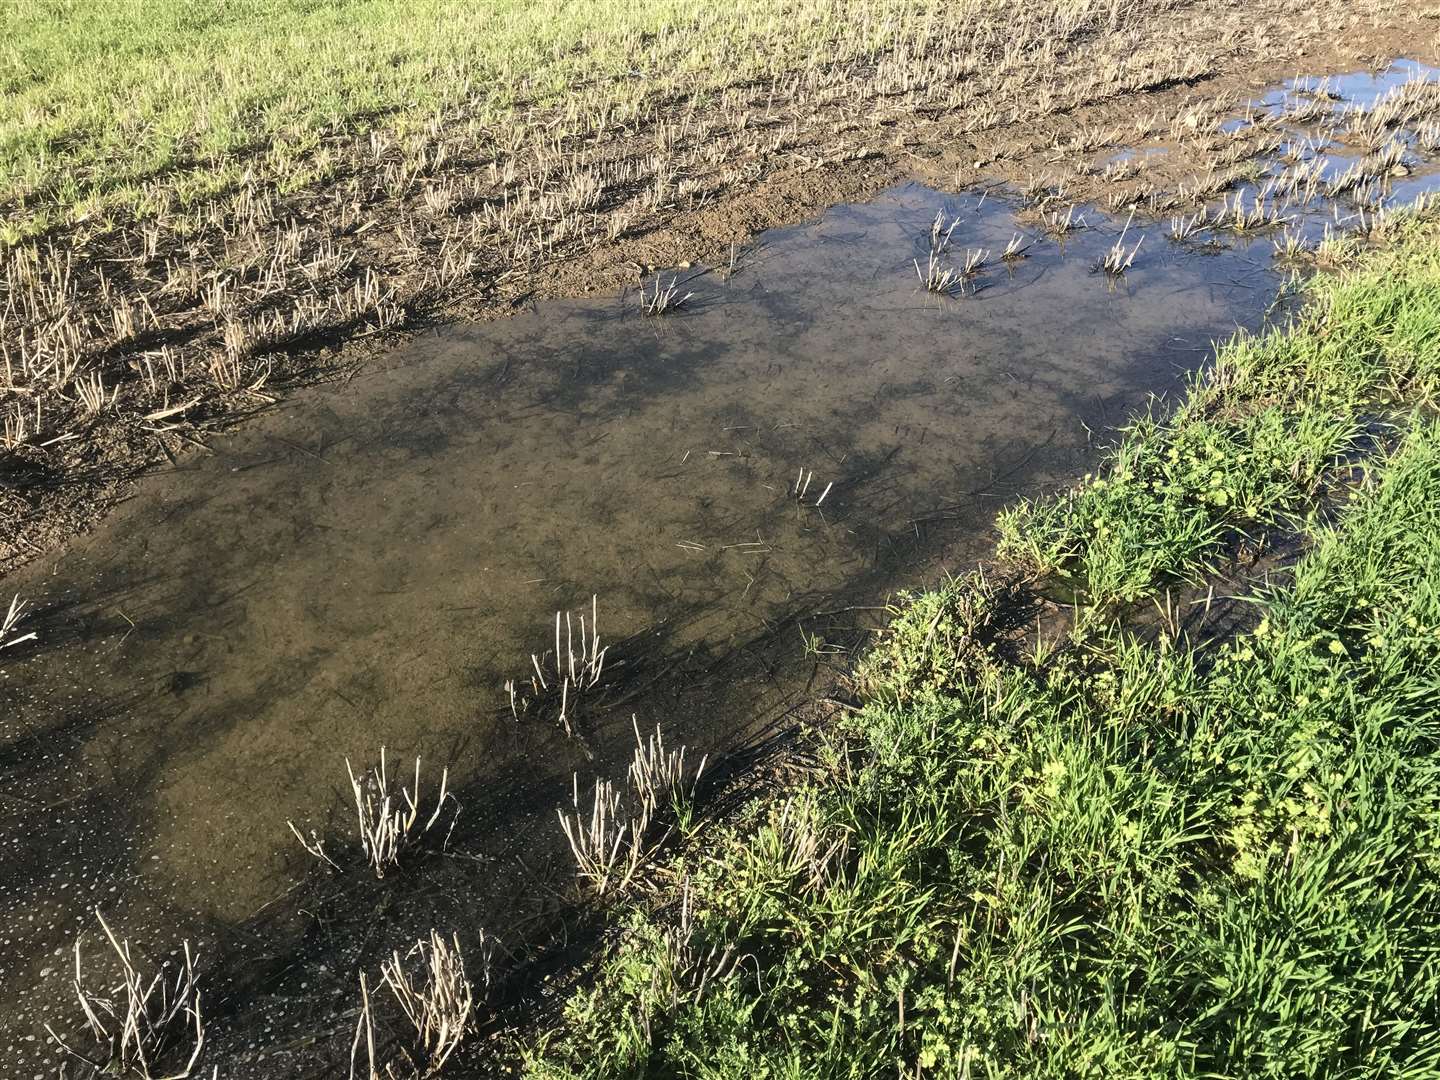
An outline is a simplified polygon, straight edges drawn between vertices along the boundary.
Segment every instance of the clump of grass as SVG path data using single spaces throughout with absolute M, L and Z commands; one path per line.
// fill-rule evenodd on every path
M 1203 208 L 1189 217 L 1182 215 L 1174 215 L 1171 220 L 1169 234 L 1172 240 L 1178 243 L 1182 243 L 1189 240 L 1207 226 L 1207 212 Z
M 458 818 L 459 803 L 448 791 L 448 768 L 443 770 L 433 808 L 422 824 L 420 820 L 423 797 L 421 783 L 421 758 L 415 758 L 413 785 L 394 784 L 389 775 L 385 748 L 381 746 L 379 765 L 357 776 L 348 758 L 345 762 L 355 806 L 357 838 L 363 857 L 378 879 L 383 879 L 386 870 L 398 865 L 405 853 L 418 845 L 438 823 L 448 803 L 456 803 L 450 829 Z M 340 865 L 325 850 L 324 839 L 312 830 L 307 838 L 291 820 L 287 825 L 305 850 L 332 868 Z
M 1440 120 L 1432 119 L 1419 125 L 1415 132 L 1416 143 L 1419 148 L 1427 153 L 1434 153 L 1440 150 Z
M 962 291 L 966 278 L 965 273 L 952 267 L 944 265 L 933 250 L 928 256 L 926 266 L 923 272 L 917 260 L 913 260 L 918 278 L 928 292 L 941 295 L 954 295 Z
M 142 972 L 137 966 L 128 941 L 118 939 L 98 909 L 95 913 L 109 949 L 110 966 L 118 971 L 118 981 L 98 991 L 90 986 L 84 972 L 80 937 L 75 940 L 73 987 L 89 1032 L 100 1051 L 97 1057 L 76 1050 L 47 1024 L 46 1031 L 65 1052 L 100 1073 L 136 1077 L 142 1080 L 182 1080 L 191 1074 L 203 1048 L 205 1029 L 201 1009 L 201 996 L 189 942 L 182 944 L 183 959 L 177 966 L 163 961 L 154 972 Z
M 1048 232 L 1057 239 L 1062 239 L 1075 231 L 1086 227 L 1087 223 L 1083 214 L 1076 216 L 1076 206 L 1071 205 L 1063 215 L 1057 211 L 1052 211 L 1046 219 L 1045 225 Z
M 622 796 L 611 782 L 602 779 L 595 782 L 588 814 L 582 810 L 577 773 L 573 783 L 572 812 L 558 811 L 559 822 L 575 860 L 578 874 L 600 895 L 613 887 L 624 888 L 633 877 L 644 854 L 643 835 L 648 822 L 643 818 L 627 819 L 622 809 Z
M 687 749 L 684 745 L 674 750 L 666 748 L 659 724 L 648 738 L 642 737 L 636 718 L 631 717 L 637 743 L 627 775 L 627 781 L 651 817 L 667 809 L 683 820 L 687 815 L 709 757 L 702 757 L 692 773 L 686 766 Z
M 18 626 L 24 616 L 26 604 L 17 594 L 13 596 L 8 608 L 0 618 L 0 650 L 37 638 L 36 632 L 18 633 Z
M 583 700 L 601 687 L 608 646 L 602 648 L 598 632 L 598 597 L 592 594 L 592 607 L 588 627 L 583 613 L 575 619 L 570 612 L 556 612 L 554 626 L 554 650 L 531 655 L 533 675 L 524 685 L 513 679 L 506 684 L 512 716 L 518 719 L 523 714 L 554 714 L 554 719 L 568 735 L 574 735 L 574 723 Z M 562 650 L 562 615 L 564 633 Z
M 1280 236 L 1272 241 L 1277 260 L 1293 262 L 1302 260 L 1311 253 L 1311 247 L 1302 230 L 1287 228 L 1283 230 Z
M 1096 262 L 1095 269 L 1102 271 L 1113 278 L 1124 275 L 1132 266 L 1144 239 L 1143 234 L 1128 252 L 1125 247 L 1125 237 L 1124 232 L 1102 258 Z
M 1309 506 L 1330 469 L 1356 446 L 1362 430 L 1358 419 L 1314 412 L 1297 418 L 1281 407 L 1271 407 L 1233 423 L 1195 418 L 1175 426 L 1150 416 L 1131 424 L 1108 457 L 1104 474 L 1092 477 L 1061 497 L 1022 504 L 999 517 L 1000 551 L 1041 575 L 1054 575 L 1092 603 L 1135 600 L 1150 593 L 1160 582 L 1192 580 L 1205 571 L 1228 537 L 1240 529 L 1271 526 Z
M 1007 244 L 1001 256 L 1002 260 L 1008 262 L 1022 259 L 1028 257 L 1028 252 L 1034 245 L 1034 240 L 1019 233 L 1015 233 Z
M 572 811 L 557 810 L 559 821 L 576 863 L 578 875 L 597 896 L 626 888 L 634 879 L 643 863 L 657 852 L 677 826 L 683 830 L 690 824 L 695 793 L 708 759 L 703 757 L 691 773 L 685 765 L 687 748 L 666 749 L 658 726 L 649 740 L 642 737 L 636 720 L 632 719 L 637 743 L 626 778 L 628 790 L 603 779 L 595 782 L 588 814 L 582 808 L 577 774 L 572 781 Z
M 935 254 L 941 254 L 948 250 L 953 233 L 962 220 L 957 215 L 947 227 L 944 222 L 944 210 L 938 210 L 929 230 L 929 251 Z
M 381 984 L 389 989 L 406 1022 L 409 1035 L 398 1044 L 410 1077 L 427 1078 L 439 1073 L 463 1041 L 469 1029 L 477 995 L 467 976 L 458 934 L 448 940 L 432 929 L 428 938 L 419 940 L 403 959 L 397 949 L 381 967 Z M 373 1019 L 368 983 L 361 975 L 361 1008 L 351 1052 L 351 1077 L 354 1073 L 361 1042 L 366 1046 L 367 1080 L 397 1077 L 394 1065 L 387 1065 L 383 1072 L 377 1066 Z M 488 987 L 490 976 L 490 943 L 481 932 L 481 955 L 484 985 Z M 407 961 L 417 957 L 420 962 L 418 976 Z
M 1052 181 L 1049 176 L 1043 174 L 1037 175 L 1032 173 L 1027 175 L 1026 181 L 1021 188 L 1021 198 L 1027 207 L 1039 207 L 1055 195 L 1051 187 Z
M 1290 219 L 1281 207 L 1267 201 L 1264 193 L 1255 193 L 1250 204 L 1246 206 L 1243 192 L 1237 192 L 1233 199 L 1224 201 L 1215 218 L 1216 227 L 1227 228 L 1237 234 L 1245 235 L 1264 229 L 1286 224 Z
M 861 699 L 903 704 L 967 680 L 979 679 L 996 665 L 992 651 L 1002 631 L 1009 626 L 1008 617 L 1019 599 L 1013 583 L 998 583 L 979 570 L 960 577 L 949 577 L 937 588 L 920 593 L 902 593 L 888 610 L 892 617 L 855 669 L 851 683 Z
M 662 280 L 657 276 L 653 284 L 653 291 L 648 296 L 642 285 L 641 292 L 642 313 L 648 317 L 657 316 L 676 311 L 685 305 L 694 294 L 690 291 L 680 295 L 677 279 L 672 278 L 671 284 L 662 287 Z

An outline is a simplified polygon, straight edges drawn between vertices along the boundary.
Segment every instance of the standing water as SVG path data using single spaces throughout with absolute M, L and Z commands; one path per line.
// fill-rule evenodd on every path
M 905 186 L 800 227 L 765 234 L 730 267 L 665 273 L 687 304 L 647 319 L 639 295 L 546 303 L 499 323 L 448 328 L 415 340 L 348 383 L 310 390 L 152 478 L 93 535 L 12 577 L 11 588 L 37 601 L 32 642 L 0 671 L 0 746 L 4 746 L 0 899 L 10 916 L 0 937 L 0 1046 L 28 1073 L 48 1070 L 43 1023 L 72 1028 L 69 949 L 98 908 L 156 955 L 185 938 L 200 943 L 219 1017 L 266 997 L 265 1043 L 282 1048 L 353 1024 L 354 970 L 433 927 L 487 928 L 514 952 L 550 925 L 571 872 L 555 816 L 576 783 L 621 773 L 636 724 L 711 755 L 757 745 L 814 692 L 896 590 L 977 559 L 996 508 L 1084 470 L 1094 430 L 1107 428 L 1205 363 L 1213 340 L 1261 324 L 1278 285 L 1267 239 L 1250 248 L 1171 246 L 1153 222 L 1133 271 L 1117 279 L 1095 269 L 1122 229 L 1098 213 L 1063 243 L 1039 239 L 1017 260 L 999 258 L 1021 226 L 1006 201 Z M 382 745 L 406 774 L 419 754 L 431 794 L 445 766 L 459 807 L 445 851 L 408 875 L 329 881 L 287 826 L 351 835 L 345 762 L 373 763 Z M 606 663 L 598 686 L 567 705 L 568 733 L 550 712 L 512 708 L 510 690 L 556 659 L 557 611 L 597 622 Z M 948 232 L 947 266 L 984 251 L 979 270 L 943 296 L 922 287 L 937 209 Z

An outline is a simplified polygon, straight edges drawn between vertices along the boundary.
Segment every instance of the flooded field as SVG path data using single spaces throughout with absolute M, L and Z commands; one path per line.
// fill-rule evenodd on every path
M 6 581 L 36 606 L 25 626 L 39 637 L 5 655 L 0 680 L 4 853 L 0 897 L 11 917 L 0 941 L 0 1047 L 25 1076 L 54 1069 L 42 1025 L 71 1026 L 69 949 L 97 905 L 133 940 L 161 952 L 186 938 L 201 943 L 220 1046 L 228 1013 L 263 996 L 267 1019 L 227 1038 L 235 1061 L 256 1041 L 284 1050 L 351 1028 L 354 967 L 438 925 L 494 934 L 514 959 L 553 934 L 572 872 L 555 817 L 573 782 L 622 773 L 637 724 L 713 757 L 760 745 L 846 661 L 893 592 L 975 560 L 999 504 L 1084 472 L 1094 437 L 1205 363 L 1213 340 L 1264 323 L 1282 279 L 1273 234 L 1227 235 L 1223 244 L 1170 243 L 1164 224 L 1078 209 L 1086 225 L 1056 240 L 1007 193 L 947 195 L 913 183 L 760 238 L 728 266 L 666 269 L 685 305 L 646 319 L 639 294 L 537 304 L 501 322 L 431 331 L 346 383 L 313 388 L 152 477 L 92 535 Z M 385 881 L 323 869 L 300 847 L 288 825 L 349 836 L 347 760 L 369 765 L 384 746 L 394 762 L 423 758 L 427 792 L 446 766 L 459 809 L 445 852 Z M 509 689 L 555 649 L 556 612 L 594 612 L 607 655 L 599 685 L 568 706 L 569 734 L 543 709 L 513 713 Z M 948 264 L 987 253 L 948 296 L 922 286 L 938 212 L 949 237 Z M 1387 180 L 1386 197 L 1417 194 L 1434 178 L 1415 162 Z M 1122 235 L 1135 265 L 1119 277 L 1096 269 Z M 1306 220 L 1311 233 L 1335 221 L 1335 204 L 1319 198 Z M 224 1076 L 269 1075 L 260 1056 Z M 1000 258 L 1018 233 L 1024 256 Z

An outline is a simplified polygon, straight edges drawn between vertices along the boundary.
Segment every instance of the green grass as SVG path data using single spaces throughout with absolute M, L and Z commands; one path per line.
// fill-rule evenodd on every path
M 868 703 L 822 734 L 825 774 L 693 843 L 670 867 L 669 902 L 634 904 L 594 983 L 573 992 L 562 1026 L 528 1049 L 528 1071 L 542 1077 L 1161 1077 L 1435 1077 L 1440 1075 L 1440 532 L 1440 425 L 1411 406 L 1432 389 L 1440 313 L 1427 294 L 1435 273 L 1434 222 L 1415 221 L 1343 279 L 1316 286 L 1316 309 L 1285 336 L 1230 347 L 1213 378 L 1197 384 L 1174 418 L 1137 425 L 1102 474 L 1101 494 L 1123 484 L 1114 471 L 1169 477 L 1224 527 L 1231 506 L 1193 497 L 1214 489 L 1206 472 L 1164 471 L 1187 457 L 1193 425 L 1208 422 L 1235 455 L 1270 455 L 1311 415 L 1334 415 L 1336 428 L 1289 442 L 1329 446 L 1362 411 L 1390 399 L 1393 439 L 1356 468 L 1348 498 L 1326 521 L 1310 518 L 1308 549 L 1281 585 L 1256 589 L 1254 630 L 1211 644 L 1139 637 L 1118 621 L 1090 620 L 1062 651 L 1019 661 L 995 647 L 1010 594 L 983 578 L 960 579 L 908 601 L 857 676 Z M 1139 583 L 1217 552 L 1173 531 L 1189 519 L 1153 514 L 1134 527 L 1131 552 L 1168 545 L 1185 554 L 1134 577 Z M 1224 471 L 1221 482 L 1251 483 L 1260 522 L 1309 493 L 1258 467 Z M 1072 506 L 1095 481 L 1052 505 Z
M 947 578 L 938 588 L 918 593 L 902 592 L 889 610 L 890 621 L 866 655 L 858 663 L 852 679 L 858 693 L 872 700 L 903 704 L 966 679 L 976 678 L 995 665 L 989 648 L 1009 629 L 1013 629 L 1012 613 L 1020 599 L 1014 582 L 996 582 L 980 571 L 965 576 Z
M 844 65 L 925 32 L 938 15 L 934 5 L 910 0 L 715 4 L 694 0 L 594 5 L 544 0 L 53 0 L 7 4 L 0 53 L 0 202 L 22 198 L 31 209 L 83 216 L 117 208 L 142 212 L 156 202 L 155 187 L 175 190 L 189 204 L 235 181 L 247 167 L 302 186 L 321 165 L 301 163 L 326 137 L 380 129 L 404 132 L 437 117 L 503 140 L 505 121 L 532 108 L 557 111 L 578 132 L 594 123 L 625 121 L 675 95 L 706 97 L 815 62 Z M 1080 21 L 1109 11 L 1099 0 L 1059 0 L 1049 6 Z
M 1135 600 L 1170 582 L 1196 579 L 1232 541 L 1312 510 L 1317 493 L 1337 465 L 1352 457 L 1374 418 L 1397 400 L 1430 400 L 1440 379 L 1440 247 L 1432 220 L 1415 218 L 1400 226 L 1393 248 L 1364 260 L 1363 269 L 1311 282 L 1309 306 L 1298 324 L 1260 337 L 1240 336 L 1221 348 L 1214 366 L 1195 380 L 1181 406 L 1168 418 L 1144 417 L 1124 431 L 1100 471 L 1058 498 L 1023 503 L 999 516 L 1000 551 L 1042 575 L 1052 575 L 1095 603 Z
M 624 102 L 675 86 L 701 71 L 720 71 L 713 47 L 728 39 L 738 44 L 731 70 L 740 78 L 763 68 L 778 21 L 760 10 L 727 16 L 695 0 L 608 6 L 602 19 L 589 17 L 583 5 L 517 0 L 303 0 L 119 0 L 113 3 L 30 0 L 7 8 L 7 41 L 0 54 L 0 191 L 52 203 L 60 210 L 114 204 L 143 207 L 147 183 L 174 184 L 192 200 L 231 179 L 218 165 L 230 156 L 258 147 L 278 163 L 314 151 L 322 136 L 380 128 L 404 130 L 448 109 L 465 106 L 474 122 L 487 125 L 518 106 L 552 107 L 574 96 Z M 820 7 L 810 4 L 790 28 L 796 41 L 827 32 Z M 622 77 L 639 60 L 651 81 Z

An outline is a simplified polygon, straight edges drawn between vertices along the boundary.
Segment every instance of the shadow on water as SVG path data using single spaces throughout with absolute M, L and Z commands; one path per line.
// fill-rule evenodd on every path
M 1013 265 L 996 259 L 1017 228 L 1010 203 L 907 186 L 760 239 L 733 272 L 676 271 L 696 297 L 676 315 L 641 319 L 636 296 L 548 303 L 499 323 L 444 329 L 417 340 L 346 385 L 310 390 L 161 475 L 60 559 L 15 575 L 14 588 L 36 600 L 40 645 L 6 664 L 0 686 L 5 851 L 0 888 L 11 926 L 0 946 L 6 1033 L 26 1067 L 53 1060 L 40 1024 L 70 1025 L 67 949 L 98 903 L 138 943 L 198 939 L 212 961 L 217 1028 L 244 1005 L 264 1015 L 213 1037 L 262 1076 L 259 1051 L 350 1031 L 355 970 L 434 926 L 490 930 L 515 958 L 554 930 L 573 876 L 555 819 L 573 777 L 619 776 L 632 742 L 631 717 L 698 752 L 725 753 L 771 738 L 844 653 L 805 653 L 806 638 L 852 650 L 893 591 L 977 559 L 998 505 L 1084 471 L 1090 437 L 1206 362 L 1212 340 L 1260 323 L 1278 284 L 1264 248 L 1198 256 L 1154 239 L 1127 279 L 1092 272 L 1121 229 L 1098 214 L 1062 248 L 1044 241 Z M 423 756 L 429 785 L 447 763 L 463 809 L 448 853 L 384 880 L 318 875 L 285 824 L 347 826 L 345 758 L 368 763 L 383 744 L 396 761 Z M 505 689 L 553 639 L 555 611 L 588 609 L 594 594 L 615 680 L 603 707 L 580 710 L 577 739 L 546 722 L 510 717 Z M 934 297 L 918 286 L 912 259 L 924 260 L 930 223 L 939 208 L 962 219 L 951 240 L 957 262 L 971 246 L 993 254 L 972 296 Z

